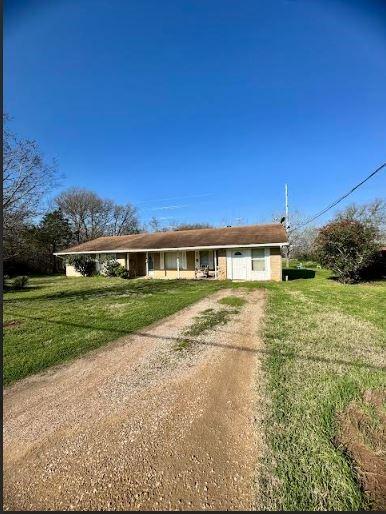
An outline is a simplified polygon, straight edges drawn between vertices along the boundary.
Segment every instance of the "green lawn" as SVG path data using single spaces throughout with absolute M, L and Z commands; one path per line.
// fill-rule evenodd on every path
M 342 285 L 330 279 L 326 271 L 316 271 L 316 277 L 279 283 L 241 283 L 194 281 L 155 281 L 108 279 L 103 277 L 71 279 L 60 277 L 33 278 L 27 291 L 5 293 L 4 302 L 5 335 L 4 360 L 4 380 L 8 383 L 79 355 L 173 313 L 222 287 L 265 288 L 268 296 L 263 334 L 266 343 L 263 352 L 265 375 L 263 395 L 266 399 L 264 407 L 264 428 L 266 439 L 260 485 L 262 509 L 287 510 L 355 510 L 366 508 L 367 503 L 358 486 L 352 467 L 341 450 L 334 447 L 333 440 L 337 431 L 336 416 L 352 399 L 360 399 L 366 389 L 377 389 L 386 385 L 382 361 L 385 351 L 385 310 L 386 284 L 381 282 L 357 285 Z
M 221 287 L 219 283 L 203 281 L 155 281 L 112 279 L 103 277 L 85 278 L 68 278 L 61 276 L 32 278 L 27 289 L 16 292 L 7 292 L 4 296 L 4 383 L 8 384 L 16 380 L 77 356 L 167 316 L 188 305 L 204 297 Z
M 268 302 L 264 334 L 266 345 L 264 366 L 266 376 L 265 393 L 267 398 L 265 424 L 267 448 L 264 457 L 261 487 L 263 498 L 262 508 L 280 510 L 356 510 L 368 507 L 367 501 L 362 494 L 355 479 L 355 473 L 342 451 L 335 448 L 333 441 L 337 431 L 336 416 L 352 399 L 360 399 L 366 389 L 377 389 L 386 386 L 386 379 L 384 370 L 386 286 L 384 282 L 355 285 L 342 285 L 330 279 L 327 271 L 317 271 L 315 279 L 295 280 L 280 284 L 267 284 Z

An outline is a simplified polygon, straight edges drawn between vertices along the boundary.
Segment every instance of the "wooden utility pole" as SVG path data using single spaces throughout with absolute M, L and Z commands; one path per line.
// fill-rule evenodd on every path
M 287 233 L 288 234 L 289 227 L 288 208 L 288 186 L 289 185 L 285 184 L 285 225 Z M 289 265 L 289 248 L 287 245 L 286 258 L 286 266 L 288 269 Z

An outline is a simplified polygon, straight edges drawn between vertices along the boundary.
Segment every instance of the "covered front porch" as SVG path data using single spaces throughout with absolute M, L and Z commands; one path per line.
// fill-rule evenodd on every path
M 161 279 L 161 278 L 178 279 L 218 279 L 221 266 L 221 260 L 223 251 L 215 249 L 199 249 L 190 251 L 180 250 L 134 252 L 127 253 L 124 264 L 131 277 L 142 277 Z M 117 261 L 119 259 L 117 254 Z

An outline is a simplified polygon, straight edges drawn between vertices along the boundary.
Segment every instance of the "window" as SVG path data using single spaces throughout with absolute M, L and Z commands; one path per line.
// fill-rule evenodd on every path
M 186 252 L 180 252 L 165 252 L 164 257 L 164 265 L 166 270 L 177 270 L 177 255 L 179 258 L 179 270 L 186 269 Z
M 165 264 L 165 269 L 168 270 L 176 270 L 177 268 L 177 252 L 165 252 L 164 260 Z
M 200 265 L 203 266 L 208 266 L 210 270 L 214 268 L 213 254 L 213 251 L 201 250 L 200 253 Z
M 209 252 L 207 251 L 200 251 L 200 262 L 201 266 L 209 266 Z
M 252 270 L 255 271 L 266 271 L 265 250 L 263 249 L 252 249 Z
M 154 265 L 153 256 L 150 252 L 150 254 L 148 254 L 148 271 L 153 271 L 154 269 Z

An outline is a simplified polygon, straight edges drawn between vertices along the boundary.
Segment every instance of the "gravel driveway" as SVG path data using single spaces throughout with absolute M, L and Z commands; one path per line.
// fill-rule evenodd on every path
M 6 389 L 4 395 L 4 508 L 10 510 L 168 510 L 211 509 L 250 510 L 255 507 L 256 490 L 255 477 L 260 444 L 256 422 L 256 386 L 259 376 L 259 351 L 261 344 L 258 333 L 265 300 L 263 291 L 226 291 L 222 290 L 160 322 L 67 364 L 24 380 Z M 177 352 L 176 346 L 182 334 L 192 323 L 193 318 L 206 309 L 219 309 L 218 299 L 229 295 L 242 296 L 248 301 L 228 323 L 190 339 L 188 348 Z

